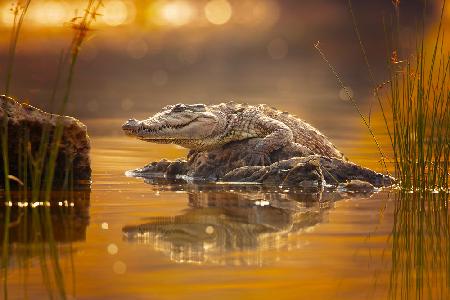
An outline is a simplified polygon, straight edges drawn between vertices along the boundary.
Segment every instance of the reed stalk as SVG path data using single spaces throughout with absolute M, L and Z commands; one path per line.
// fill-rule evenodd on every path
M 389 108 L 382 113 L 384 117 L 394 155 L 395 172 L 401 188 L 414 191 L 421 190 L 443 190 L 447 192 L 449 187 L 450 125 L 450 50 L 445 46 L 442 25 L 442 20 L 446 5 L 446 1 L 444 0 L 441 9 L 441 15 L 434 35 L 431 51 L 427 49 L 425 19 L 423 19 L 422 31 L 414 54 L 403 59 L 399 57 L 401 51 L 397 48 L 399 44 L 398 38 L 399 22 L 394 23 L 394 28 L 390 30 L 388 41 L 390 57 L 389 62 L 389 85 L 387 90 L 382 92 L 382 98 Z M 396 18 L 400 18 L 397 6 L 396 11 Z
M 403 55 L 400 46 L 400 0 L 393 1 L 393 23 L 389 26 L 385 26 L 387 41 L 387 65 L 389 80 L 377 85 L 357 23 L 351 0 L 348 0 L 348 7 L 352 18 L 354 31 L 360 47 L 369 75 L 374 96 L 378 102 L 392 151 L 394 167 L 399 186 L 403 189 L 412 190 L 444 190 L 448 192 L 449 187 L 450 129 L 450 51 L 444 41 L 444 35 L 442 25 L 443 18 L 446 7 L 446 0 L 442 1 L 441 14 L 436 28 L 431 28 L 436 31 L 430 53 L 427 48 L 425 43 L 428 30 L 425 25 L 427 3 L 424 4 L 421 34 L 418 38 L 415 53 L 409 56 Z M 340 76 L 317 43 L 315 47 L 336 78 L 340 87 L 344 89 L 351 103 L 355 108 L 375 143 L 380 154 L 383 167 L 387 172 L 387 160 L 371 127 L 371 104 L 368 117 L 364 115 L 356 102 L 347 91 Z
M 5 95 L 9 94 L 10 87 L 13 73 L 13 68 L 15 57 L 16 49 L 24 19 L 31 1 L 32 0 L 27 0 L 22 7 L 19 1 L 15 2 L 12 8 L 13 18 L 13 25 L 11 33 L 10 44 L 8 55 L 5 88 Z M 11 203 L 11 196 L 9 172 L 8 139 L 8 125 L 7 104 L 5 104 L 2 126 L 0 135 L 1 139 L 4 178 L 5 194 L 6 203 Z M 4 232 L 2 244 L 2 260 L 1 264 L 2 272 L 3 296 L 6 300 L 8 296 L 7 283 L 7 277 L 8 271 L 7 266 L 8 262 L 9 234 L 9 230 L 11 209 L 10 205 L 6 205 L 4 221 Z
M 19 191 L 21 200 L 30 204 L 20 216 L 25 216 L 25 218 L 18 220 L 25 242 L 28 237 L 28 225 L 35 229 L 33 243 L 38 251 L 43 281 L 50 297 L 53 297 L 52 286 L 52 280 L 56 285 L 59 298 L 66 299 L 66 291 L 64 281 L 64 274 L 59 262 L 59 249 L 53 235 L 52 212 L 46 204 L 51 202 L 55 169 L 64 130 L 62 122 L 59 118 L 54 129 L 49 125 L 42 129 L 40 142 L 37 148 L 32 148 L 29 140 L 28 129 L 24 129 L 25 134 L 19 146 L 18 152 L 19 172 L 18 176 L 23 179 L 24 187 Z M 68 69 L 62 97 L 60 101 L 59 115 L 63 115 L 70 97 L 78 57 L 81 47 L 89 32 L 92 24 L 96 19 L 98 10 L 102 4 L 102 0 L 88 0 L 82 16 L 73 18 L 70 23 L 74 33 L 70 46 L 66 52 L 62 51 L 59 60 L 56 79 L 50 100 L 51 108 L 56 103 L 57 92 L 66 64 Z M 27 0 L 23 6 L 17 2 L 13 7 L 14 20 L 11 35 L 5 86 L 5 94 L 9 96 L 16 50 L 25 15 L 32 0 Z M 2 271 L 3 293 L 4 299 L 8 298 L 7 285 L 7 278 L 9 254 L 9 235 L 11 223 L 11 205 L 6 205 L 4 220 L 4 226 L 2 250 Z M 5 175 L 5 192 L 6 203 L 12 203 L 12 193 L 9 180 L 10 174 L 8 154 L 8 118 L 7 113 L 3 118 L 1 131 L 2 145 L 3 170 Z M 69 197 L 73 188 L 71 172 L 72 159 L 67 159 L 64 187 L 69 189 L 67 196 Z M 31 203 L 45 202 L 41 209 L 31 207 Z M 34 253 L 33 247 L 26 247 Z M 51 265 L 47 264 L 49 257 Z M 32 181 L 27 183 L 29 177 Z M 7 111 L 5 106 L 3 111 Z

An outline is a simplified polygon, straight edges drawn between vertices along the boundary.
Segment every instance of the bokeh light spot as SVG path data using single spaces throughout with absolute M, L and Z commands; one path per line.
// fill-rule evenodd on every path
M 136 59 L 140 59 L 144 57 L 147 54 L 148 50 L 148 46 L 145 40 L 141 39 L 134 39 L 136 40 L 131 40 L 128 44 L 127 48 L 127 52 L 130 57 Z
M 113 1 L 109 1 L 104 3 L 104 7 L 102 13 L 102 20 L 107 24 L 111 26 L 118 26 L 126 22 L 128 18 L 128 10 L 127 6 L 123 1 L 115 0 Z
M 164 20 L 168 23 L 175 26 L 179 26 L 187 24 L 194 16 L 194 11 L 192 7 L 189 3 L 185 1 L 180 0 L 176 1 L 169 2 L 163 5 L 161 9 L 161 15 Z
M 204 8 L 204 12 L 206 17 L 209 22 L 216 25 L 220 25 L 224 24 L 229 21 L 232 15 L 232 8 L 229 2 L 225 0 L 211 0 L 206 4 Z
M 64 6 L 64 5 L 59 2 L 55 1 L 49 1 L 41 5 L 36 6 L 30 15 L 31 19 L 38 23 L 42 25 L 46 25 L 50 26 L 61 25 L 68 19 L 67 11 Z
M 113 265 L 113 269 L 114 273 L 119 274 L 124 274 L 126 272 L 127 268 L 126 264 L 124 262 L 120 261 L 116 261 Z
M 267 49 L 269 56 L 273 59 L 282 59 L 287 55 L 288 51 L 288 45 L 286 41 L 284 39 L 280 38 L 275 38 L 277 39 L 274 39 L 268 44 Z
M 11 10 L 13 6 L 10 3 L 9 5 L 5 5 L 2 7 L 1 14 L 1 19 L 2 21 L 5 25 L 12 26 L 14 21 L 14 17 L 12 12 Z
M 258 0 L 258 5 L 255 5 L 254 0 L 242 0 L 236 3 L 239 6 L 234 10 L 240 14 L 236 14 L 236 19 L 237 23 L 245 25 L 251 25 L 255 26 L 259 30 L 263 30 L 268 28 L 275 24 L 279 20 L 280 14 L 280 8 L 278 3 L 274 0 Z
M 206 233 L 210 235 L 214 233 L 214 231 L 215 231 L 213 226 L 207 226 L 205 230 Z
M 118 246 L 116 244 L 112 243 L 107 246 L 107 251 L 110 255 L 114 255 L 118 253 Z

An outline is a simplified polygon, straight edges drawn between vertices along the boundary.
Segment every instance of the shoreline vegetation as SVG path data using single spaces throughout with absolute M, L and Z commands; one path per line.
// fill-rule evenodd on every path
M 336 78 L 340 87 L 345 90 L 350 103 L 354 106 L 377 147 L 380 154 L 382 167 L 389 175 L 388 164 L 394 165 L 394 175 L 398 181 L 395 202 L 393 227 L 388 241 L 392 244 L 391 254 L 388 299 L 448 299 L 450 295 L 450 263 L 448 255 L 450 244 L 449 186 L 450 134 L 450 50 L 444 40 L 443 18 L 446 9 L 447 1 L 442 1 L 439 22 L 430 28 L 426 26 L 427 1 L 424 2 L 423 16 L 418 28 L 418 36 L 414 53 L 407 53 L 401 49 L 400 20 L 400 0 L 393 1 L 393 14 L 390 24 L 383 19 L 387 48 L 387 60 L 388 80 L 377 85 L 357 23 L 351 0 L 348 0 L 348 7 L 353 23 L 353 28 L 363 56 L 373 88 L 373 96 L 377 101 L 389 139 L 393 157 L 389 158 L 384 154 L 370 123 L 370 114 L 365 116 L 345 86 L 339 74 L 317 43 L 315 47 Z M 430 50 L 427 44 L 427 35 L 431 35 L 432 46 Z
M 23 128 L 18 150 L 19 174 L 10 174 L 8 146 L 8 116 L 5 104 L 0 136 L 1 136 L 4 186 L 5 209 L 2 217 L 3 221 L 1 271 L 3 298 L 8 299 L 8 266 L 10 247 L 10 232 L 12 227 L 20 227 L 15 229 L 21 232 L 19 239 L 24 238 L 21 242 L 26 244 L 31 241 L 31 248 L 23 252 L 18 259 L 20 265 L 27 266 L 30 257 L 35 256 L 39 257 L 44 284 L 50 297 L 56 291 L 57 297 L 63 299 L 67 298 L 63 271 L 59 262 L 60 248 L 55 239 L 52 217 L 56 209 L 58 213 L 70 215 L 75 213 L 74 202 L 74 196 L 73 177 L 70 158 L 66 159 L 65 176 L 66 180 L 57 199 L 53 199 L 54 180 L 56 164 L 64 131 L 63 121 L 59 118 L 54 129 L 49 126 L 43 126 L 39 145 L 31 145 L 30 137 L 28 128 Z M 70 98 L 78 57 L 82 46 L 89 34 L 98 15 L 98 11 L 102 4 L 102 0 L 88 0 L 86 6 L 81 15 L 75 15 L 67 25 L 73 30 L 73 36 L 69 46 L 66 50 L 61 50 L 56 77 L 50 101 L 51 106 L 58 105 L 57 114 L 63 115 Z M 7 98 L 10 94 L 10 89 L 13 78 L 13 73 L 16 49 L 19 41 L 21 29 L 26 22 L 26 16 L 31 0 L 13 2 L 11 8 L 13 20 L 7 63 L 7 69 L 4 93 Z M 13 214 L 13 202 L 22 204 Z M 11 180 L 18 186 L 17 190 L 11 191 Z M 69 224 L 65 228 L 69 234 L 73 226 Z M 74 282 L 74 267 L 72 263 L 72 279 Z M 10 220 L 14 214 L 17 220 Z M 27 298 L 26 289 L 24 289 L 24 297 Z M 61 204 L 53 208 L 57 203 Z
M 418 38 L 416 42 L 414 53 L 406 53 L 401 49 L 400 20 L 400 0 L 393 1 L 393 14 L 390 24 L 383 20 L 387 49 L 386 61 L 387 63 L 388 79 L 382 83 L 377 83 L 371 67 L 365 46 L 356 19 L 351 0 L 348 0 L 348 8 L 352 19 L 354 32 L 358 41 L 372 87 L 372 95 L 376 100 L 382 115 L 385 129 L 388 135 L 393 156 L 392 158 L 386 156 L 370 123 L 372 108 L 367 116 L 362 111 L 356 101 L 346 87 L 341 77 L 320 46 L 318 41 L 314 46 L 337 80 L 339 87 L 344 90 L 349 101 L 358 113 L 364 125 L 367 129 L 377 148 L 380 155 L 380 163 L 385 172 L 389 174 L 388 165 L 394 165 L 394 175 L 398 180 L 398 188 L 406 190 L 420 192 L 420 191 L 449 192 L 450 128 L 450 52 L 444 41 L 443 19 L 447 3 L 446 0 L 442 1 L 440 12 L 439 22 L 429 29 L 426 25 L 427 0 L 423 5 L 423 16 L 418 28 Z M 427 34 L 432 35 L 433 44 L 431 50 L 426 46 Z

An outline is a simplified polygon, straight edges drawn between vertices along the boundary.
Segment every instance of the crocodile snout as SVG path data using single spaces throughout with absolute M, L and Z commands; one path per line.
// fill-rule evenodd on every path
M 130 119 L 122 125 L 122 129 L 125 131 L 132 131 L 137 129 L 140 124 L 140 122 L 138 120 L 134 119 Z

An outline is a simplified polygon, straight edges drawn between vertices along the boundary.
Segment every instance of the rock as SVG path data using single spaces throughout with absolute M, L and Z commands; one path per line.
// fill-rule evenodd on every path
M 318 156 L 310 156 L 303 158 L 299 157 L 281 161 L 268 166 L 248 166 L 235 169 L 231 171 L 221 178 L 222 181 L 235 182 L 256 182 L 268 185 L 280 185 L 288 187 L 303 187 L 307 188 L 314 187 L 321 187 L 324 179 L 320 166 L 320 161 Z
M 216 149 L 200 152 L 190 151 L 187 162 L 181 160 L 172 163 L 165 160 L 151 164 L 143 168 L 130 172 L 137 176 L 149 178 L 155 175 L 162 174 L 166 178 L 173 178 L 177 175 L 185 175 L 194 179 L 213 181 L 260 183 L 266 185 L 280 185 L 288 187 L 319 188 L 326 182 L 327 184 L 337 186 L 341 183 L 346 183 L 353 180 L 360 180 L 377 187 L 388 186 L 394 183 L 393 178 L 360 166 L 348 161 L 336 158 L 331 158 L 319 155 L 310 155 L 297 145 L 289 145 L 271 153 L 269 157 L 272 164 L 265 166 L 249 166 L 248 157 L 253 151 L 258 138 L 232 142 Z M 177 167 L 168 167 L 175 163 Z
M 255 148 L 258 138 L 254 138 L 237 142 L 233 142 L 216 149 L 209 151 L 188 153 L 187 176 L 215 181 L 256 182 L 266 184 L 305 187 L 310 186 L 321 186 L 323 181 L 329 184 L 335 185 L 352 180 L 362 180 L 368 182 L 377 187 L 386 186 L 393 184 L 394 179 L 390 177 L 360 166 L 345 160 L 317 155 L 311 155 L 296 144 L 292 144 L 272 152 L 269 157 L 272 164 L 268 166 L 249 166 L 248 158 Z
M 320 187 L 323 182 L 335 186 L 348 181 L 354 181 L 355 183 L 359 180 L 378 187 L 391 185 L 395 181 L 391 177 L 378 173 L 350 162 L 330 158 L 317 155 L 311 155 L 306 157 L 296 157 L 273 164 L 269 166 L 255 166 L 238 168 L 227 173 L 221 180 L 235 182 L 256 182 L 276 185 L 304 187 Z
M 152 163 L 141 169 L 132 171 L 135 175 L 148 178 L 161 173 L 166 178 L 177 177 L 173 175 L 186 175 L 190 178 L 211 181 L 242 182 L 260 183 L 266 185 L 277 185 L 306 188 L 315 187 L 320 188 L 324 182 L 334 186 L 354 180 L 364 181 L 376 187 L 387 186 L 394 183 L 394 179 L 390 177 L 360 166 L 345 160 L 318 155 L 311 155 L 308 149 L 300 147 L 296 144 L 292 144 L 272 152 L 269 156 L 271 164 L 267 166 L 249 166 L 250 155 L 254 150 L 260 138 L 254 138 L 241 141 L 229 143 L 219 148 L 208 151 L 197 152 L 192 150 L 189 154 L 187 162 L 180 160 L 176 162 L 161 161 L 156 163 Z M 168 167 L 175 163 L 176 167 Z
M 359 180 L 368 182 L 377 187 L 388 186 L 392 185 L 395 181 L 395 179 L 389 176 L 379 173 L 367 168 L 358 165 L 354 163 L 333 158 L 321 157 L 320 161 L 324 176 L 325 181 L 330 184 L 335 184 L 344 183 L 353 180 Z
M 178 159 L 176 161 L 172 162 L 168 166 L 165 172 L 165 177 L 170 178 L 174 178 L 179 174 L 186 174 L 188 170 L 187 167 L 186 160 Z
M 195 178 L 203 178 L 214 181 L 219 179 L 229 172 L 237 168 L 250 165 L 250 154 L 253 153 L 257 143 L 262 139 L 259 138 L 246 139 L 248 140 L 232 142 L 218 148 L 208 151 L 199 152 L 191 151 L 188 156 L 188 176 Z M 306 156 L 308 150 L 295 144 L 291 144 L 273 152 L 269 155 L 270 162 L 277 162 L 294 157 L 299 157 Z
M 321 169 L 320 160 L 315 157 L 310 157 L 312 158 L 305 161 L 297 163 L 288 173 L 281 184 L 283 186 L 296 186 L 306 188 L 321 187 L 324 182 L 324 177 Z
M 359 180 L 352 180 L 350 181 L 345 183 L 341 183 L 339 186 L 339 190 L 340 189 L 347 192 L 358 193 L 366 194 L 367 193 L 372 193 L 375 189 L 375 187 L 370 183 L 365 181 Z
M 56 162 L 54 181 L 55 185 L 61 184 L 64 180 L 66 173 L 67 167 L 70 166 L 75 184 L 83 184 L 90 183 L 91 174 L 90 159 L 89 153 L 90 149 L 90 141 L 87 132 L 86 126 L 75 118 L 47 113 L 39 109 L 27 104 L 21 104 L 11 98 L 4 96 L 0 96 L 0 122 L 4 121 L 6 111 L 8 118 L 8 146 L 10 174 L 15 176 L 21 179 L 19 167 L 22 165 L 19 159 L 20 149 L 24 149 L 25 136 L 28 132 L 29 140 L 29 149 L 31 154 L 36 155 L 40 144 L 43 130 L 48 125 L 50 129 L 50 142 L 51 140 L 58 120 L 61 120 L 64 130 Z M 3 167 L 0 169 L 0 184 L 3 184 L 4 180 Z M 3 157 L 1 157 L 0 162 L 3 166 Z

